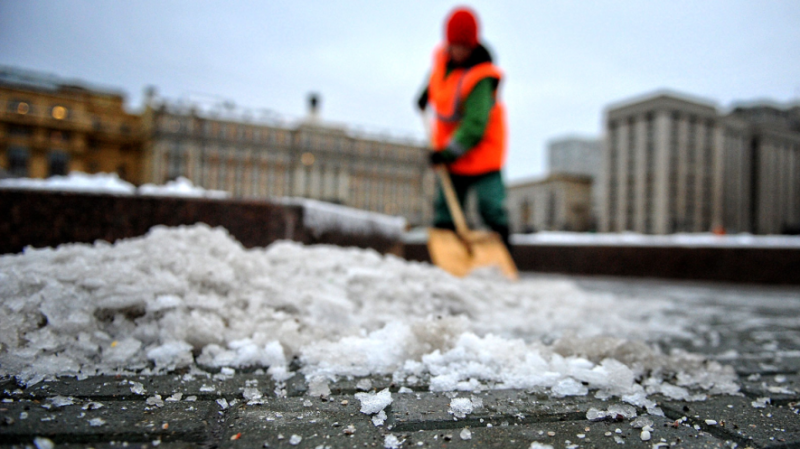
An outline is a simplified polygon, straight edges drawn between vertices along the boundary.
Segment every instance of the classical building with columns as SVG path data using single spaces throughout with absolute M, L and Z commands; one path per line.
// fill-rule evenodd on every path
M 145 132 L 148 138 L 145 144 L 145 177 L 150 182 L 160 184 L 182 175 L 203 188 L 229 191 L 234 198 L 261 199 L 284 197 L 303 197 L 341 204 L 359 209 L 406 217 L 410 225 L 422 225 L 431 222 L 434 185 L 433 174 L 427 163 L 427 152 L 419 142 L 349 131 L 347 127 L 321 122 L 316 113 L 316 101 L 312 101 L 312 110 L 308 118 L 297 123 L 288 124 L 275 120 L 258 120 L 223 110 L 205 111 L 191 105 L 149 99 L 143 117 Z
M 591 212 L 592 204 L 592 177 L 584 175 L 561 173 L 552 173 L 540 179 L 514 182 L 509 185 L 507 191 L 507 201 L 509 212 L 509 219 L 512 231 L 516 233 L 529 233 L 539 231 L 562 231 L 585 232 L 594 228 L 594 218 Z
M 787 108 L 765 103 L 736 106 L 726 117 L 727 122 L 724 170 L 725 174 L 723 193 L 723 221 L 730 230 L 751 232 L 757 234 L 800 233 L 800 106 Z
M 124 110 L 124 93 L 76 80 L 70 80 L 43 73 L 8 67 L 0 67 L 0 172 L 5 176 L 39 178 L 67 174 L 72 171 L 117 173 L 121 178 L 134 183 L 141 183 L 141 117 Z
M 600 230 L 607 232 L 633 231 L 649 234 L 664 234 L 680 232 L 705 232 L 724 229 L 728 232 L 779 233 L 800 225 L 800 205 L 795 192 L 800 191 L 798 160 L 800 132 L 792 118 L 797 109 L 763 108 L 740 108 L 727 115 L 720 114 L 712 103 L 675 93 L 659 93 L 610 107 L 605 116 L 604 200 L 601 211 Z M 767 116 L 760 123 L 755 117 Z M 784 117 L 783 123 L 773 116 Z

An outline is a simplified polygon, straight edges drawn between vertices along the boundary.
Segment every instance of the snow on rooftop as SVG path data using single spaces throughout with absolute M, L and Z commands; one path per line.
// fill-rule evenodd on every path
M 104 373 L 157 373 L 180 367 L 264 367 L 279 382 L 292 375 L 287 362 L 297 356 L 302 372 L 317 391 L 326 391 L 325 384 L 347 376 L 391 375 L 400 386 L 428 382 L 433 391 L 521 388 L 546 392 L 555 396 L 584 395 L 593 390 L 601 397 L 612 396 L 659 413 L 646 394 L 660 392 L 686 398 L 737 391 L 733 369 L 688 353 L 661 354 L 654 342 L 665 337 L 690 337 L 702 315 L 681 313 L 673 301 L 654 297 L 647 301 L 585 291 L 566 280 L 528 279 L 513 284 L 493 270 L 480 271 L 465 279 L 454 278 L 436 267 L 362 249 L 280 242 L 265 248 L 245 249 L 223 229 L 199 225 L 175 228 L 155 227 L 145 236 L 115 243 L 71 244 L 0 257 L 0 375 L 13 375 L 30 385 L 53 375 L 89 376 Z M 671 385 L 666 379 L 679 379 L 679 385 Z

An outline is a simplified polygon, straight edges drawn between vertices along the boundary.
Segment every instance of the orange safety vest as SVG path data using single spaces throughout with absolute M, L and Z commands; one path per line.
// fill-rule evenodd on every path
M 442 46 L 435 51 L 433 67 L 428 89 L 429 102 L 432 104 L 435 115 L 433 122 L 431 141 L 434 150 L 440 151 L 446 148 L 459 125 L 463 114 L 463 103 L 478 82 L 486 78 L 502 79 L 502 72 L 490 62 L 482 63 L 467 69 L 457 68 L 446 74 L 446 65 L 449 57 L 446 47 Z M 451 173 L 461 175 L 478 175 L 499 170 L 504 166 L 506 150 L 506 117 L 504 104 L 497 100 L 495 90 L 495 103 L 490 111 L 488 123 L 482 139 L 455 162 L 448 167 Z

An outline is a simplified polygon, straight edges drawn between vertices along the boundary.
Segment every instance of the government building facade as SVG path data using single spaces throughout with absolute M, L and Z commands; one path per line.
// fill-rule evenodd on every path
M 603 232 L 633 231 L 648 234 L 721 231 L 737 233 L 772 234 L 787 232 L 800 226 L 800 121 L 797 107 L 786 109 L 763 105 L 740 107 L 728 114 L 721 114 L 712 103 L 673 93 L 660 93 L 609 108 L 605 117 L 605 172 L 600 227 Z
M 150 99 L 142 118 L 146 137 L 144 148 L 145 180 L 158 184 L 183 176 L 202 188 L 228 191 L 234 198 L 251 199 L 266 199 L 284 197 L 302 197 L 340 204 L 364 210 L 405 217 L 410 225 L 423 225 L 431 222 L 434 187 L 433 174 L 427 163 L 427 152 L 419 142 L 349 132 L 346 127 L 322 123 L 313 109 L 308 118 L 292 125 L 255 121 L 224 112 L 210 112 L 172 102 Z
M 117 173 L 121 178 L 136 184 L 143 182 L 141 160 L 142 141 L 140 116 L 125 111 L 123 94 L 113 90 L 91 86 L 81 82 L 63 80 L 56 77 L 14 68 L 0 67 L 0 169 L 6 176 L 40 178 L 56 175 L 65 175 L 72 171 Z

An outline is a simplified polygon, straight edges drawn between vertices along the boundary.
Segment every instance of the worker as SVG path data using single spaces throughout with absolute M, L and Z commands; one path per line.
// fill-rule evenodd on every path
M 499 235 L 510 249 L 508 215 L 505 204 L 506 193 L 501 174 L 506 155 L 506 124 L 505 109 L 498 97 L 498 88 L 503 74 L 493 63 L 489 51 L 479 40 L 479 25 L 475 12 L 465 7 L 458 7 L 450 13 L 445 23 L 445 42 L 434 51 L 432 70 L 427 85 L 418 99 L 418 107 L 424 113 L 429 103 L 432 108 L 432 120 L 430 162 L 434 166 L 444 164 L 447 168 L 462 209 L 469 191 L 475 189 L 479 212 L 484 223 Z M 434 207 L 434 227 L 453 230 L 455 226 L 440 185 L 437 192 Z

